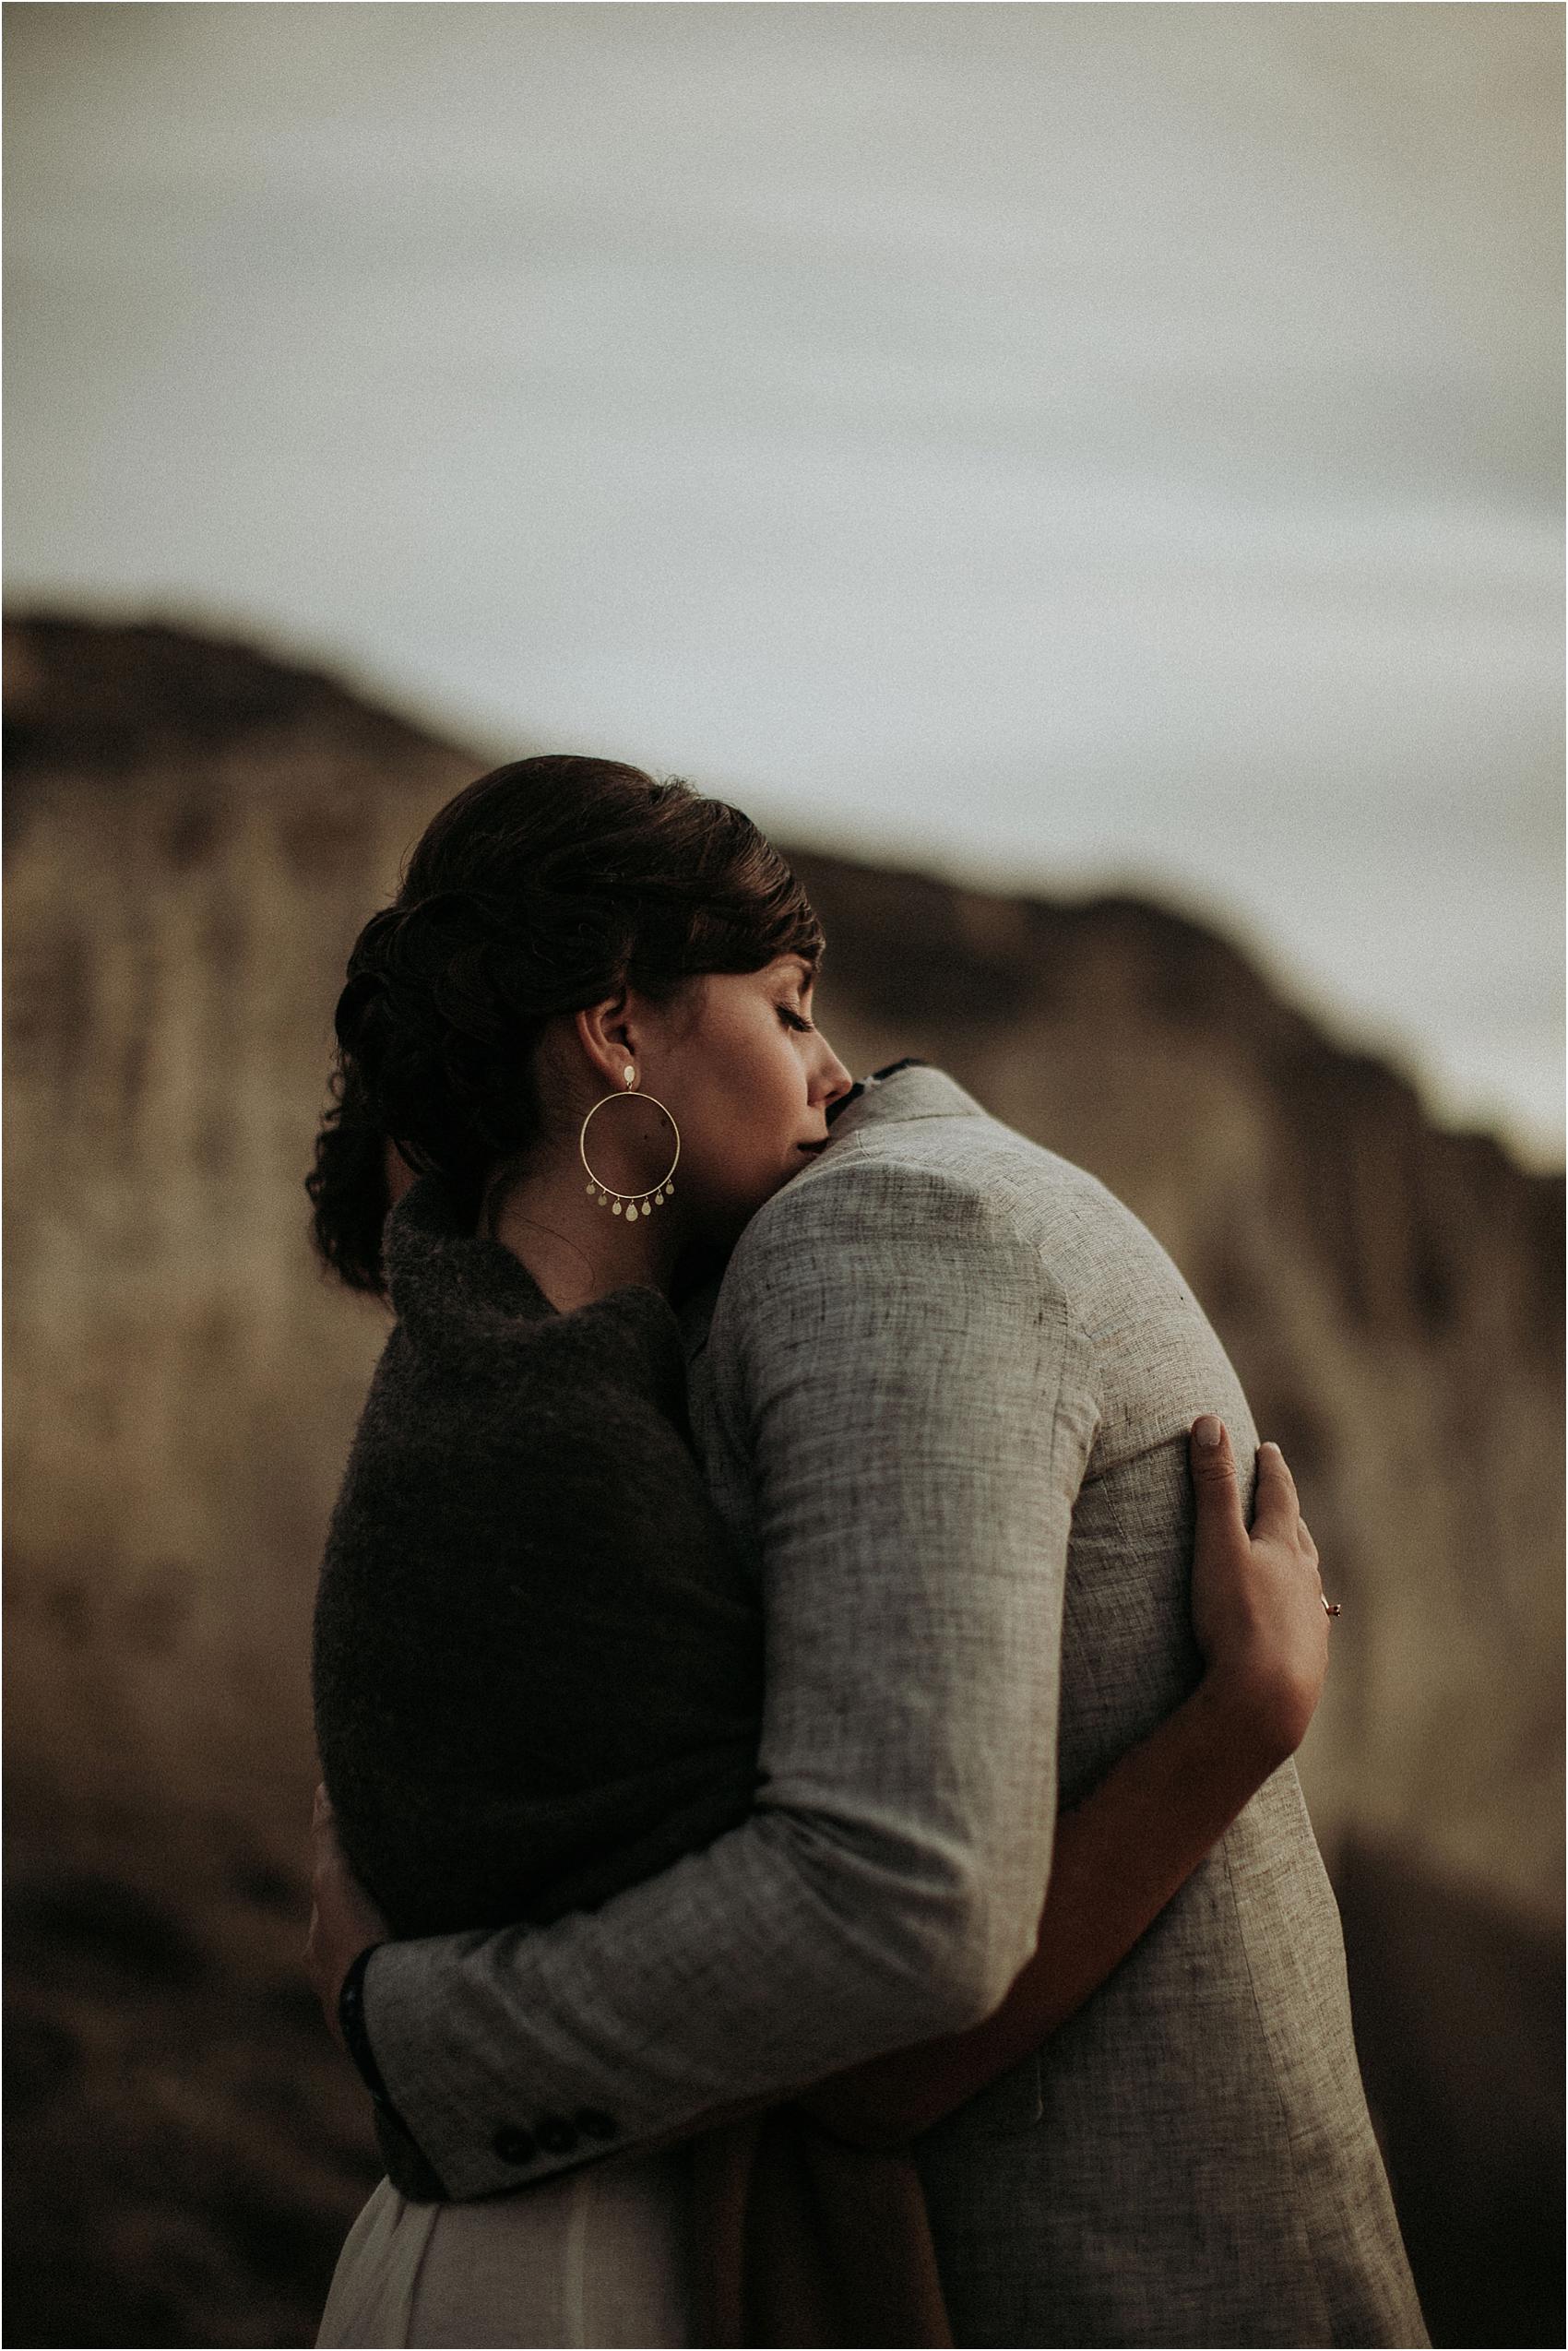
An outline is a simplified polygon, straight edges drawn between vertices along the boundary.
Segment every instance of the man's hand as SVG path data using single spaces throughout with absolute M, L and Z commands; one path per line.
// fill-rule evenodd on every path
M 306 1971 L 333 2037 L 342 2046 L 339 2017 L 339 1997 L 344 1978 L 353 1961 L 367 1946 L 388 1939 L 389 1926 L 350 1870 L 337 1837 L 332 1807 L 324 1786 L 316 1787 L 312 1823 L 313 1858 L 312 1885 L 313 1909 L 303 1957 Z

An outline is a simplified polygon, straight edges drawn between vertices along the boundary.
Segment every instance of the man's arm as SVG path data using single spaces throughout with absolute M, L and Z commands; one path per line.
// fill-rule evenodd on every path
M 969 2031 L 881 2056 L 814 2087 L 802 2100 L 808 2111 L 837 2134 L 874 2148 L 895 2145 L 927 2129 L 1039 2046 L 1106 1980 L 1259 1788 L 1300 1746 L 1320 1699 L 1328 1657 L 1327 1623 L 1315 1547 L 1301 1519 L 1293 1478 L 1277 1446 L 1257 1454 L 1257 1503 L 1251 1533 L 1243 1514 L 1231 1446 L 1218 1416 L 1204 1415 L 1192 1433 L 1191 1460 L 1195 1505 L 1192 1601 L 1206 1671 L 1196 1690 L 1113 1765 L 1091 1793 L 1059 1819 L 1037 1947 L 998 2011 Z M 1206 1425 L 1218 1435 L 1206 1445 L 1198 1439 Z
M 1069 1521 L 1097 1423 L 1086 1346 L 1035 1254 L 969 1192 L 925 1172 L 850 1153 L 768 1204 L 736 1250 L 709 1343 L 731 1348 L 732 1440 L 752 1452 L 765 1587 L 768 1669 L 758 1799 L 745 1823 L 588 1917 L 380 1947 L 362 1974 L 363 2024 L 390 2101 L 452 2195 L 470 2196 L 531 2180 L 609 2146 L 648 2142 L 737 2101 L 785 2093 L 889 2048 L 971 2026 L 999 2004 L 1034 1945 L 1053 1834 L 1060 1627 Z

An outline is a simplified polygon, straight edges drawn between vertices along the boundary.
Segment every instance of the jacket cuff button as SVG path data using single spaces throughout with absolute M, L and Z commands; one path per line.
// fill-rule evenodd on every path
M 613 2118 L 602 2109 L 585 2108 L 577 2110 L 575 2119 L 577 2129 L 585 2135 L 600 2141 L 608 2141 L 616 2135 L 617 2127 Z
M 577 2143 L 577 2131 L 571 2121 L 557 2114 L 548 2114 L 535 2119 L 534 2135 L 540 2148 L 550 2155 L 564 2155 L 572 2151 Z
M 493 2151 L 500 2160 L 510 2165 L 521 2166 L 532 2163 L 539 2150 L 534 2136 L 521 2128 L 509 2127 L 497 2130 L 492 2141 Z

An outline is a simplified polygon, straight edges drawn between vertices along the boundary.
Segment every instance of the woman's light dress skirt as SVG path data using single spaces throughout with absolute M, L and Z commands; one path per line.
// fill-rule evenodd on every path
M 683 2148 L 594 2163 L 514 2195 L 454 2204 L 410 2203 L 383 2179 L 349 2232 L 334 2276 L 316 2344 L 393 2351 L 395 2346 L 451 2346 L 453 2351 L 489 2351 L 490 2346 L 552 2346 L 553 2351 L 660 2350 L 690 2344 L 690 2157 Z

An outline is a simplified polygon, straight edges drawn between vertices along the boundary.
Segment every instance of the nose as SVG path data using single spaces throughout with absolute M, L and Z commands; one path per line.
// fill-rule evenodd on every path
M 852 1089 L 854 1082 L 849 1071 L 823 1039 L 826 1058 L 812 1097 L 814 1101 L 827 1105 L 837 1101 Z

